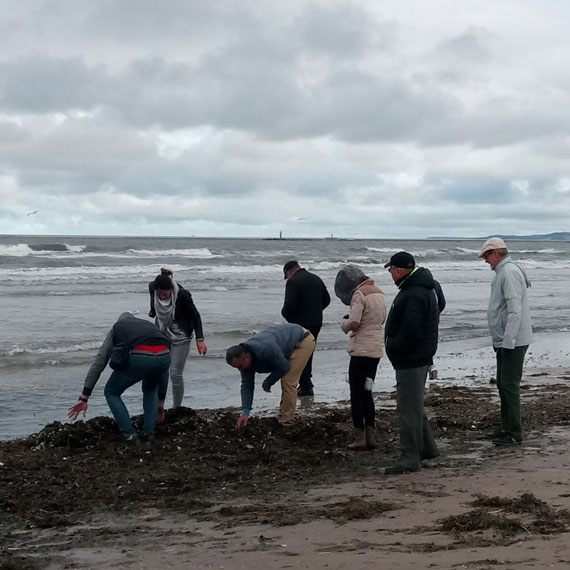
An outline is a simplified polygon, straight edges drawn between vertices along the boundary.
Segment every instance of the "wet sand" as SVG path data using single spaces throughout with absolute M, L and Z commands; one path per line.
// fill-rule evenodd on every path
M 0 443 L 0 569 L 125 568 L 224 568 L 228 569 L 307 568 L 459 568 L 484 569 L 569 567 L 570 487 L 568 440 L 570 436 L 570 370 L 534 370 L 525 376 L 522 390 L 525 437 L 523 446 L 496 449 L 485 435 L 499 423 L 499 402 L 495 387 L 482 380 L 473 388 L 431 384 L 426 395 L 426 405 L 442 455 L 415 474 L 385 477 L 383 470 L 398 452 L 398 434 L 393 391 L 376 394 L 378 450 L 353 453 L 345 448 L 352 435 L 348 402 L 328 405 L 303 401 L 297 426 L 285 430 L 271 417 L 254 417 L 245 430 L 235 430 L 236 409 L 170 411 L 154 442 L 144 447 L 127 447 L 118 440 L 113 422 L 105 417 L 75 424 L 51 424 L 30 438 Z

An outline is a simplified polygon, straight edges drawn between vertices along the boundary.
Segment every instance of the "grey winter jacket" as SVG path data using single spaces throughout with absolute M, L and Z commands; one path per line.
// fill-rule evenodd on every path
M 528 346 L 532 341 L 532 328 L 530 314 L 528 294 L 527 290 L 531 285 L 525 272 L 521 267 L 512 261 L 511 257 L 507 256 L 494 268 L 495 274 L 493 278 L 487 314 L 490 331 L 494 348 L 514 349 L 519 346 Z

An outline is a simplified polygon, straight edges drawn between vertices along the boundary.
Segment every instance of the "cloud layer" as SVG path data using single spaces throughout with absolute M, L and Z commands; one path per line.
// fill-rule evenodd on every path
M 568 104 L 570 43 L 566 29 L 570 6 L 559 0 L 540 5 L 533 1 L 463 2 L 460 11 L 452 0 L 383 2 L 301 1 L 280 2 L 171 0 L 160 3 L 138 0 L 61 3 L 51 0 L 9 1 L 0 18 L 3 41 L 0 68 L 0 233 L 256 236 L 287 235 L 314 237 L 414 237 L 565 231 L 570 205 L 570 108 Z

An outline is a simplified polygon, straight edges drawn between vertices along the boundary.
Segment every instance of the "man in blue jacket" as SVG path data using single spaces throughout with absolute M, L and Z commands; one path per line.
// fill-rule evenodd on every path
M 237 428 L 245 426 L 248 421 L 253 402 L 255 373 L 270 373 L 263 382 L 262 387 L 265 392 L 270 392 L 273 385 L 280 379 L 282 395 L 278 417 L 280 424 L 291 425 L 295 417 L 297 397 L 297 386 L 302 372 L 315 347 L 315 340 L 311 332 L 298 324 L 283 324 L 273 326 L 259 333 L 241 344 L 230 347 L 226 353 L 226 362 L 231 366 L 241 371 L 241 392 L 242 410 L 237 422 Z

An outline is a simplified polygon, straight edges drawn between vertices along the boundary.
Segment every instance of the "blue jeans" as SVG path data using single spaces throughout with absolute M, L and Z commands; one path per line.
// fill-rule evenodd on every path
M 169 354 L 156 355 L 150 354 L 130 354 L 128 365 L 124 370 L 113 371 L 105 387 L 104 392 L 108 405 L 117 423 L 122 434 L 127 437 L 136 433 L 130 418 L 129 412 L 121 398 L 122 393 L 131 386 L 142 380 L 144 423 L 143 433 L 152 433 L 155 427 L 158 410 L 158 388 L 162 375 L 168 372 L 171 359 Z

